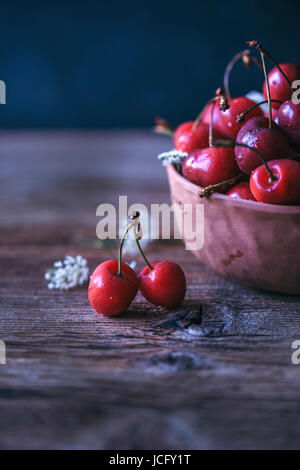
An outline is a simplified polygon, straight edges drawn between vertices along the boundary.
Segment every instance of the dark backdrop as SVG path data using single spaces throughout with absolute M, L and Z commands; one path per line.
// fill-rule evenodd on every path
M 42 0 L 38 2 L 30 1 L 0 2 L 0 78 L 7 84 L 7 104 L 0 106 L 1 127 L 6 128 L 46 128 L 146 127 L 151 125 L 156 114 L 167 117 L 174 124 L 182 120 L 195 117 L 199 109 L 221 83 L 224 67 L 235 52 L 244 48 L 244 41 L 248 39 L 260 39 L 280 61 L 298 61 L 299 37 L 299 3 L 292 0 L 264 0 L 217 2 L 156 0 L 64 1 Z M 236 95 L 261 86 L 262 77 L 258 70 L 245 71 L 240 65 L 232 78 L 232 87 Z

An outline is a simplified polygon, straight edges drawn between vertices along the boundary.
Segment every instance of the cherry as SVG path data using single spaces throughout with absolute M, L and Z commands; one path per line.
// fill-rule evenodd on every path
M 151 270 L 148 265 L 142 270 L 139 276 L 139 283 L 140 289 L 144 297 L 151 303 L 155 305 L 159 305 L 168 309 L 174 309 L 181 305 L 184 299 L 186 291 L 186 279 L 183 271 L 179 265 L 171 261 L 162 261 L 151 264 Z
M 241 128 L 243 124 L 238 121 L 238 117 L 256 103 L 250 99 L 246 97 L 240 97 L 238 98 L 234 98 L 228 101 L 229 108 L 225 112 L 217 108 L 216 111 L 216 128 L 221 134 L 230 139 L 235 140 L 237 135 Z M 263 116 L 263 110 L 259 107 L 255 107 L 252 111 L 247 114 L 246 120 L 256 117 Z
M 89 301 L 96 312 L 105 316 L 114 316 L 125 312 L 137 294 L 138 288 L 138 279 L 136 273 L 126 264 L 122 262 L 122 276 L 118 274 L 118 260 L 109 260 L 102 263 L 98 266 L 90 277 L 89 290 Z
M 217 105 L 214 110 L 213 122 L 214 132 L 216 136 L 218 133 L 218 138 L 222 138 L 226 137 L 221 131 L 222 125 L 221 120 L 222 122 L 224 112 L 220 108 L 221 103 L 221 99 L 225 100 L 225 95 L 221 95 L 221 97 L 216 96 L 214 99 L 209 101 L 206 105 L 203 110 L 200 114 L 201 118 L 201 123 L 205 124 L 209 126 L 211 121 L 212 109 L 215 102 Z M 227 98 L 226 100 L 226 104 L 225 108 L 228 109 L 229 107 Z M 219 92 L 224 93 L 220 87 Z M 216 93 L 218 93 L 218 89 L 217 91 Z
M 224 137 L 235 140 L 236 137 L 243 124 L 238 120 L 239 116 L 246 111 L 244 118 L 246 120 L 256 116 L 262 116 L 263 112 L 261 108 L 257 106 L 255 102 L 249 98 L 246 97 L 232 98 L 229 89 L 227 73 L 225 71 L 224 84 L 227 91 L 225 95 L 223 88 L 218 88 L 215 98 L 214 98 L 208 102 L 198 117 L 196 121 L 201 121 L 201 123 L 209 125 L 211 120 L 212 108 L 216 103 L 217 105 L 214 114 L 213 124 L 215 133 L 218 133 L 217 139 Z M 236 55 L 240 57 L 241 53 Z
M 259 51 L 262 58 L 265 76 L 264 93 L 268 97 L 269 107 L 269 115 L 271 120 L 272 118 L 271 95 L 276 98 L 286 102 L 282 104 L 278 103 L 272 103 L 274 108 L 282 110 L 281 111 L 279 116 L 279 111 L 275 119 L 276 121 L 289 137 L 296 148 L 299 147 L 300 141 L 300 133 L 299 129 L 300 121 L 300 111 L 298 105 L 291 100 L 291 97 L 293 89 L 293 82 L 300 79 L 300 66 L 292 63 L 287 63 L 279 65 L 262 46 L 258 41 L 251 41 L 247 43 L 252 47 L 256 47 Z M 276 65 L 267 76 L 264 60 L 265 55 Z
M 192 152 L 190 154 L 184 161 L 182 167 L 182 173 L 185 178 L 198 185 L 204 187 L 217 184 L 230 179 L 234 178 L 240 173 L 234 157 L 234 150 L 231 148 L 224 148 L 208 147 L 204 149 L 199 149 Z M 226 184 L 218 188 L 218 192 L 226 192 L 228 189 L 228 185 Z
M 247 41 L 247 43 L 250 47 L 254 47 L 259 50 L 260 53 L 263 60 L 263 65 L 265 76 L 265 81 L 263 87 L 263 92 L 265 97 L 268 97 L 269 103 L 271 98 L 282 101 L 286 101 L 290 99 L 293 91 L 293 82 L 300 79 L 300 68 L 297 64 L 291 63 L 278 64 L 278 63 L 264 48 L 258 41 Z M 266 68 L 264 61 L 264 56 L 268 57 L 275 66 L 267 75 Z M 275 102 L 274 108 L 278 109 L 281 105 Z
M 253 171 L 250 178 L 250 188 L 256 200 L 260 202 L 275 204 L 281 204 L 300 203 L 300 163 L 294 160 L 286 159 L 282 160 L 277 160 L 269 161 L 268 166 L 274 178 L 271 178 L 264 165 L 260 166 Z
M 261 67 L 261 66 L 255 57 L 252 57 L 249 50 L 247 49 L 236 54 L 227 65 L 224 76 L 224 83 L 225 95 L 228 104 L 227 109 L 216 109 L 214 120 L 214 128 L 218 131 L 225 137 L 235 140 L 238 133 L 242 126 L 242 125 L 237 119 L 239 115 L 256 103 L 252 100 L 244 96 L 242 97 L 232 98 L 229 85 L 229 80 L 231 72 L 235 64 L 241 59 L 248 68 L 253 62 Z M 247 116 L 247 120 L 252 117 L 264 115 L 261 108 L 255 107 L 252 112 L 252 109 Z M 203 119 L 205 123 L 206 114 Z
M 174 131 L 174 146 L 178 151 L 189 153 L 196 149 L 208 147 L 210 144 L 210 128 L 212 124 L 212 118 L 214 127 L 216 123 L 215 115 L 213 115 L 215 108 L 215 102 L 218 100 L 223 106 L 227 106 L 223 95 L 223 91 L 220 87 L 216 92 L 217 96 L 209 101 L 194 121 L 189 121 L 182 124 Z M 220 138 L 225 137 L 219 132 L 215 130 L 215 137 Z M 205 122 L 202 120 L 205 116 Z M 206 114 L 209 113 L 209 116 Z
M 276 123 L 272 121 L 272 129 L 269 128 L 269 119 L 263 116 L 249 119 L 241 129 L 236 139 L 238 143 L 247 145 L 259 151 L 263 156 L 266 161 L 288 157 L 290 150 L 290 145 L 287 137 Z M 235 154 L 239 168 L 245 173 L 250 175 L 254 169 L 261 165 L 261 161 L 257 154 L 252 149 L 236 145 L 235 150 Z
M 222 136 L 227 137 L 231 139 L 235 139 L 238 133 L 242 126 L 239 116 L 242 115 L 251 108 L 255 109 L 259 108 L 251 113 L 252 109 L 243 120 L 244 122 L 252 117 L 259 116 L 263 115 L 263 111 L 257 106 L 255 106 L 256 103 L 252 100 L 246 97 L 241 97 L 228 101 L 229 109 L 225 112 L 216 108 L 214 116 L 214 129 Z M 205 124 L 209 124 L 209 118 L 211 111 L 212 104 L 209 104 L 205 110 L 204 110 L 201 122 Z
M 289 80 L 290 85 L 276 66 L 268 73 L 268 77 L 270 85 L 270 91 L 272 99 L 277 99 L 283 101 L 290 100 L 292 93 L 291 85 L 295 80 L 300 79 L 300 66 L 293 63 L 284 63 L 279 66 Z M 265 80 L 263 87 L 263 93 L 266 98 L 267 96 L 267 84 Z M 277 109 L 280 107 L 280 104 L 274 103 L 273 107 Z
M 174 132 L 173 128 L 171 126 L 166 119 L 165 119 L 158 116 L 155 119 L 155 125 L 153 129 L 155 133 L 160 134 L 171 136 L 173 136 Z
M 247 121 L 252 117 L 261 116 L 264 114 L 261 108 L 252 100 L 246 97 L 241 97 L 237 98 L 227 100 L 228 105 L 228 109 L 224 111 L 217 106 L 214 112 L 214 132 L 217 132 L 220 136 L 235 140 L 238 133 L 242 126 L 242 121 Z M 213 103 L 208 103 L 202 112 L 201 123 L 209 125 L 212 108 Z M 216 98 L 216 104 L 219 104 L 220 99 Z M 240 115 L 245 115 L 241 121 L 240 119 Z
M 90 278 L 89 289 L 89 301 L 96 312 L 105 316 L 114 316 L 123 313 L 129 306 L 137 294 L 139 282 L 135 272 L 126 264 L 122 262 L 122 249 L 126 235 L 129 230 L 133 225 L 132 218 L 122 237 L 120 244 L 118 260 L 109 260 L 104 262 L 97 266 Z
M 281 105 L 278 111 L 277 119 L 279 125 L 295 146 L 296 148 L 300 148 L 300 104 L 295 104 L 290 99 Z
M 179 265 L 170 261 L 163 261 L 150 264 L 143 251 L 139 242 L 142 236 L 141 233 L 141 228 L 139 220 L 140 212 L 136 212 L 135 216 L 131 216 L 135 221 L 135 236 L 137 247 L 147 266 L 142 270 L 139 276 L 139 286 L 142 293 L 146 300 L 155 305 L 158 305 L 170 309 L 178 307 L 184 299 L 186 291 L 186 279 L 183 271 Z
M 221 192 L 228 189 L 228 185 L 219 185 L 219 183 L 229 180 L 237 176 L 239 172 L 234 156 L 234 152 L 232 148 L 218 148 L 213 145 L 213 133 L 214 115 L 216 100 L 212 102 L 211 113 L 211 117 L 209 129 L 209 147 L 202 149 L 197 149 L 191 152 L 188 157 L 184 160 L 182 167 L 182 173 L 185 178 L 194 183 L 200 186 L 205 187 L 213 185 L 218 185 L 217 190 Z
M 240 182 L 231 188 L 226 194 L 231 197 L 239 199 L 250 200 L 256 201 L 254 200 L 256 200 L 253 195 L 251 191 L 249 183 L 245 182 Z
M 194 150 L 198 148 L 206 148 L 209 144 L 209 125 L 205 124 L 201 122 L 195 124 L 195 121 L 188 121 L 178 126 L 174 133 L 173 140 L 175 149 L 180 150 L 178 151 L 189 153 Z M 216 132 L 216 137 L 222 137 L 220 133 Z
M 195 121 L 188 121 L 181 124 L 174 131 L 170 125 L 165 119 L 158 117 L 155 120 L 155 125 L 154 129 L 155 133 L 173 136 L 173 140 L 174 148 L 182 152 L 188 153 L 197 148 L 206 148 L 209 144 L 209 128 L 210 118 L 205 117 L 205 122 L 203 122 L 202 114 L 206 113 L 211 110 L 211 105 L 206 108 L 205 106 L 204 112 L 199 115 Z M 216 130 L 216 137 L 220 138 L 224 137 Z

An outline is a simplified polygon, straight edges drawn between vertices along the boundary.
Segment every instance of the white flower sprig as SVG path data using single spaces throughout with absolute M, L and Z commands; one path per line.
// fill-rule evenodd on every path
M 163 166 L 167 166 L 169 164 L 181 164 L 183 161 L 188 155 L 187 153 L 178 151 L 179 150 L 174 149 L 173 150 L 159 154 L 157 158 L 162 162 Z
M 88 279 L 89 270 L 87 264 L 87 260 L 82 257 L 83 256 L 78 255 L 74 257 L 67 255 L 63 261 L 56 261 L 51 269 L 47 270 L 45 274 L 45 279 L 50 282 L 48 284 L 48 289 L 53 290 L 51 289 L 68 290 L 77 286 L 83 285 Z

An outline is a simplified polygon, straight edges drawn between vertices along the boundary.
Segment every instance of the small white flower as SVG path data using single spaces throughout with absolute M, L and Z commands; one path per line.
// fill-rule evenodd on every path
M 71 256 L 67 255 L 63 261 L 56 261 L 54 264 L 54 268 L 48 270 L 45 274 L 45 279 L 49 281 L 48 286 L 50 290 L 54 289 L 67 290 L 77 286 L 85 283 L 88 279 L 89 270 L 87 264 L 87 260 L 82 257 L 81 255 L 77 255 L 75 258 Z
M 167 166 L 169 164 L 181 164 L 183 161 L 188 155 L 187 153 L 178 151 L 179 150 L 174 149 L 173 150 L 159 154 L 158 159 L 162 162 L 163 166 Z
M 75 259 L 78 265 L 83 267 L 86 266 L 87 266 L 87 260 L 82 257 L 81 255 L 77 255 Z

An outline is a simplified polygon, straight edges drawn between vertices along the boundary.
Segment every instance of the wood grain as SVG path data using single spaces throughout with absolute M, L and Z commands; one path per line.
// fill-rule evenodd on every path
M 165 173 L 155 158 L 158 152 L 169 149 L 169 140 L 142 132 L 28 133 L 2 133 L 1 138 L 2 156 L 0 162 L 0 274 L 0 339 L 7 343 L 7 365 L 0 365 L 0 448 L 109 449 L 186 449 L 299 448 L 300 429 L 299 412 L 300 367 L 291 364 L 291 341 L 300 338 L 300 298 L 268 294 L 225 281 L 199 265 L 190 252 L 185 252 L 180 242 L 153 242 L 147 249 L 150 259 L 175 258 L 182 266 L 189 281 L 185 306 L 171 313 L 151 306 L 139 295 L 127 315 L 119 318 L 99 318 L 88 304 L 86 287 L 65 293 L 49 291 L 43 278 L 45 270 L 66 254 L 81 254 L 87 258 L 91 269 L 109 256 L 106 250 L 82 244 L 82 237 L 95 237 L 96 207 L 102 202 L 116 202 L 118 195 L 127 194 L 130 202 L 162 202 L 170 200 Z M 138 270 L 143 266 L 138 258 Z

